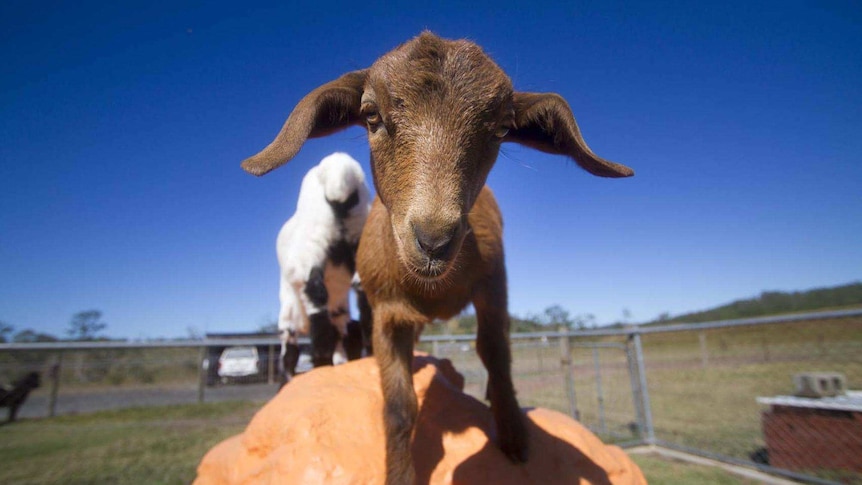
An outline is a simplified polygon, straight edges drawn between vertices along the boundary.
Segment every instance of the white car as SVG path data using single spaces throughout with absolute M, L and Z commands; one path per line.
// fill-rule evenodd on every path
M 223 383 L 233 379 L 257 376 L 260 372 L 260 361 L 257 348 L 253 346 L 238 346 L 234 347 L 230 347 L 224 350 L 218 360 L 218 375 Z

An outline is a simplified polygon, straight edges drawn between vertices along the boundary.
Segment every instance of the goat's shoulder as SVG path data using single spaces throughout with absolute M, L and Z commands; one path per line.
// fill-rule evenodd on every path
M 483 266 L 493 266 L 503 261 L 503 222 L 501 212 L 491 189 L 484 185 L 468 217 L 475 245 L 476 256 Z

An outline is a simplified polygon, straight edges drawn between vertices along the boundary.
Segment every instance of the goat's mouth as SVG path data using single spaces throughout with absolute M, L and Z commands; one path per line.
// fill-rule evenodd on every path
M 442 279 L 445 277 L 452 265 L 452 260 L 443 260 L 437 259 L 421 258 L 425 260 L 419 266 L 414 263 L 408 263 L 407 267 L 415 277 L 426 280 L 437 280 Z
M 403 266 L 404 278 L 427 288 L 439 288 L 439 284 L 445 284 L 453 268 L 457 268 L 459 256 L 464 239 L 469 227 L 460 219 L 454 223 L 442 224 L 420 218 L 404 220 L 393 220 L 392 228 L 395 235 L 398 257 Z
M 412 243 L 407 243 L 396 237 L 397 243 L 398 255 L 399 259 L 405 270 L 407 278 L 424 284 L 429 283 L 438 283 L 446 280 L 453 267 L 457 266 L 457 250 L 445 255 L 445 257 L 430 257 L 425 253 L 416 249 Z M 461 240 L 456 246 L 460 247 Z

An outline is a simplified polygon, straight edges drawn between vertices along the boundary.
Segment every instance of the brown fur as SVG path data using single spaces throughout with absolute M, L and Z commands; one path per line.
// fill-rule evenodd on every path
M 411 370 L 414 342 L 423 325 L 435 318 L 451 318 L 472 302 L 478 317 L 477 351 L 489 373 L 488 390 L 501 449 L 512 461 L 526 461 L 528 450 L 527 435 L 511 379 L 511 359 L 508 341 L 509 324 L 501 215 L 491 191 L 484 185 L 503 141 L 515 141 L 547 152 L 567 155 L 588 171 L 598 176 L 619 177 L 633 175 L 631 169 L 597 157 L 585 144 L 567 103 L 557 94 L 514 92 L 509 78 L 476 45 L 466 41 L 449 41 L 426 32 L 377 60 L 371 68 L 347 74 L 310 92 L 294 109 L 276 139 L 260 153 L 243 162 L 243 169 L 260 176 L 292 159 L 307 137 L 323 136 L 353 124 L 366 123 L 371 150 L 373 178 L 378 192 L 361 238 L 356 264 L 374 314 L 373 350 L 380 367 L 385 404 L 384 418 L 387 440 L 387 483 L 410 484 L 414 478 L 409 445 L 417 413 Z

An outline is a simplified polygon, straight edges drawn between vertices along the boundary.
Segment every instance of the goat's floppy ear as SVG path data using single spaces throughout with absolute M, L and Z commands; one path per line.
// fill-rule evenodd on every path
M 264 150 L 242 162 L 241 166 L 245 171 L 258 176 L 263 175 L 286 163 L 295 156 L 307 138 L 320 137 L 334 133 L 360 121 L 360 102 L 366 78 L 366 69 L 348 73 L 335 80 L 320 86 L 305 96 L 297 105 L 287 119 L 278 135 Z
M 559 95 L 552 93 L 533 93 L 515 92 L 513 98 L 515 125 L 509 132 L 504 141 L 513 141 L 549 153 L 566 155 L 575 160 L 577 164 L 592 174 L 603 177 L 626 177 L 634 175 L 634 171 L 628 167 L 600 158 L 592 152 L 583 139 L 568 103 Z

